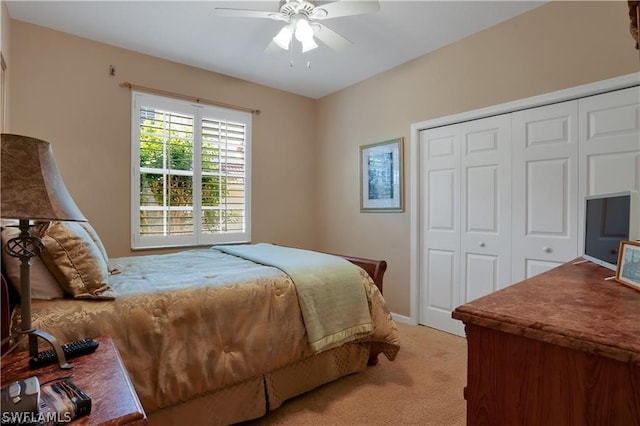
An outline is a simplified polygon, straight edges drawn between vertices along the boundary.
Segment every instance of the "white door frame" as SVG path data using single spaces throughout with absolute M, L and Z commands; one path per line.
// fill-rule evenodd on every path
M 639 72 L 545 94 L 515 101 L 416 123 L 411 124 L 410 130 L 410 203 L 410 323 L 418 325 L 420 305 L 420 264 L 422 243 L 420 237 L 421 221 L 420 208 L 421 203 L 420 172 L 420 131 L 431 128 L 458 123 L 545 105 L 581 98 L 606 92 L 640 85 L 640 72 Z

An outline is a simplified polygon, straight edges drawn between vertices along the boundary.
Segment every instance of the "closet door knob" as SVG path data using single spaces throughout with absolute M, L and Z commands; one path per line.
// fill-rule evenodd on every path
M 479 245 L 481 247 L 485 247 L 486 244 L 484 242 L 480 242 Z
M 543 251 L 546 253 L 551 253 L 552 251 L 553 250 L 549 247 L 543 247 Z

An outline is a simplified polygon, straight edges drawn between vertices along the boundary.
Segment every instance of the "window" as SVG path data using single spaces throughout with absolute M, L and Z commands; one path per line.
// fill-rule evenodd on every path
M 132 248 L 189 246 L 250 241 L 250 161 L 251 117 L 249 113 L 181 101 L 133 91 L 132 138 Z

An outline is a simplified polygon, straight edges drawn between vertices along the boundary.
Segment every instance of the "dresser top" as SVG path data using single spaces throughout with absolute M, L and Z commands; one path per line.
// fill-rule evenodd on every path
M 615 272 L 589 262 L 577 263 L 581 258 L 568 263 L 456 308 L 451 316 L 466 323 L 494 329 L 586 352 L 595 353 L 622 361 L 640 364 L 640 291 L 605 278 L 613 276 Z

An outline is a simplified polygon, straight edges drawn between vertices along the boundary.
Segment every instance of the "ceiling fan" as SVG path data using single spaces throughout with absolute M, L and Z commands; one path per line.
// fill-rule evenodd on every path
M 303 53 L 318 47 L 315 38 L 335 50 L 341 51 L 352 45 L 351 41 L 317 21 L 353 15 L 378 12 L 379 8 L 379 1 L 350 1 L 342 0 L 316 5 L 309 1 L 303 0 L 285 0 L 278 12 L 228 8 L 215 8 L 216 14 L 220 16 L 254 18 L 265 18 L 286 22 L 284 26 L 273 39 L 272 43 L 285 50 L 289 50 L 294 37 L 301 43 Z

